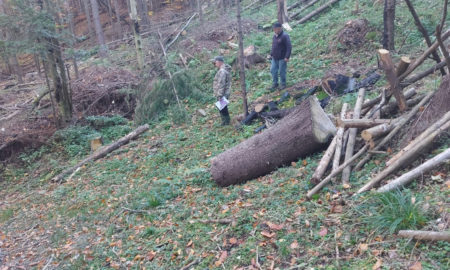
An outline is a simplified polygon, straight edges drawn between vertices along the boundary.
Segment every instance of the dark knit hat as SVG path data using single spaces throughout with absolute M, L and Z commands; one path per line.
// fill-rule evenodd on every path
M 213 62 L 217 62 L 215 61 L 224 62 L 224 57 L 222 56 L 216 56 L 212 59 L 210 60 Z
M 278 22 L 274 22 L 276 23 L 273 23 L 272 27 L 275 28 L 283 27 L 282 26 L 282 24 Z

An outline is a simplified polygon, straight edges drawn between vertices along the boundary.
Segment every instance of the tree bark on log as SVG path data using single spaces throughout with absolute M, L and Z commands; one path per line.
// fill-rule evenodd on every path
M 395 119 L 338 119 L 337 121 L 337 125 L 338 127 L 351 128 L 363 128 L 365 129 L 373 127 L 378 125 L 395 122 Z
M 389 160 L 386 162 L 386 166 L 390 166 L 407 152 L 414 148 L 417 144 L 419 144 L 424 140 L 431 134 L 437 130 L 450 120 L 450 112 L 447 112 L 444 116 L 433 124 L 423 132 L 416 138 L 409 143 L 409 144 L 396 154 Z
M 399 80 L 395 73 L 394 66 L 389 51 L 384 49 L 377 50 L 379 55 L 382 63 L 383 70 L 385 71 L 386 77 L 389 83 L 390 87 L 389 96 L 393 95 L 397 101 L 400 111 L 405 111 L 406 109 L 406 101 L 404 96 L 403 95 L 402 90 L 399 86 Z
M 424 53 L 411 64 L 408 68 L 398 79 L 400 82 L 404 79 L 411 73 L 427 59 L 429 55 L 435 51 L 439 46 L 439 42 L 436 41 L 432 46 L 427 49 Z M 449 36 L 450 38 L 450 30 L 447 30 L 442 36 L 442 41 L 445 41 Z
M 349 132 L 349 136 L 345 154 L 345 161 L 349 160 L 353 155 L 354 153 L 354 148 L 356 140 L 357 130 L 357 128 L 351 128 Z M 357 99 L 355 105 L 353 116 L 353 120 L 359 120 L 361 112 L 361 110 L 365 95 L 365 89 L 361 88 L 358 93 Z M 342 180 L 343 184 L 347 184 L 349 180 L 351 172 L 351 167 L 349 166 L 343 170 L 342 175 Z
M 372 149 L 372 151 L 376 151 L 380 149 L 395 136 L 406 123 L 414 117 L 416 113 L 420 110 L 420 108 L 430 100 L 434 93 L 430 93 L 426 96 L 425 96 L 423 100 L 418 104 L 403 118 L 397 123 L 395 128 L 379 143 Z M 355 170 L 359 170 L 363 167 L 365 163 L 369 161 L 372 155 L 372 154 L 368 153 L 355 167 Z
M 367 184 L 360 188 L 357 193 L 359 194 L 369 190 L 381 181 L 392 173 L 398 170 L 409 163 L 409 162 L 415 158 L 424 151 L 427 147 L 431 145 L 435 138 L 443 132 L 450 128 L 450 120 L 437 130 L 432 133 L 426 138 L 414 147 L 407 152 L 406 152 L 397 160 L 392 164 L 388 166 L 381 172 L 376 176 L 370 180 Z
M 340 0 L 331 0 L 317 9 L 313 11 L 304 17 L 297 21 L 297 24 L 301 24 L 306 22 L 315 16 L 319 14 L 326 9 L 335 3 L 339 1 Z
M 405 0 L 405 1 L 418 29 L 420 31 L 426 42 L 428 47 L 432 47 L 432 43 L 431 40 L 427 31 L 422 24 L 419 17 L 416 12 L 415 9 L 410 0 Z M 437 63 L 438 65 L 441 61 L 441 60 L 437 52 L 433 50 L 432 55 L 434 59 Z M 440 69 L 442 76 L 446 75 L 445 69 L 441 68 Z
M 128 143 L 129 141 L 134 139 L 149 129 L 149 124 L 144 125 L 140 126 L 131 132 L 127 135 L 121 138 L 115 142 L 108 145 L 99 149 L 95 152 L 74 166 L 65 170 L 61 173 L 53 178 L 52 181 L 57 182 L 62 182 L 65 176 L 72 173 L 79 168 L 89 162 L 105 157 L 109 153 L 115 150 Z
M 294 111 L 275 124 L 272 128 L 268 129 L 261 133 L 252 137 L 232 148 L 222 153 L 211 160 L 211 174 L 216 183 L 221 186 L 226 186 L 241 183 L 246 181 L 266 174 L 276 169 L 300 158 L 311 154 L 323 148 L 329 140 L 336 132 L 336 128 L 323 110 L 315 97 L 310 97 L 301 104 L 295 107 Z
M 450 242 L 450 231 L 437 232 L 429 231 L 425 231 L 405 230 L 401 230 L 398 232 L 398 236 L 404 238 L 412 238 L 418 240 L 439 241 L 445 241 Z
M 339 166 L 342 152 L 343 140 L 345 128 L 339 126 L 336 136 L 337 137 L 336 148 L 332 166 L 332 172 L 336 170 Z M 348 103 L 344 103 L 341 110 L 340 119 L 345 119 L 346 112 L 348 107 Z
M 319 163 L 310 181 L 314 184 L 317 184 L 324 174 L 335 152 L 337 140 L 337 136 L 335 136 Z
M 439 165 L 449 160 L 450 158 L 450 148 L 447 148 L 446 150 L 433 158 L 427 161 L 421 165 L 406 173 L 378 189 L 377 192 L 385 192 L 394 190 L 407 184 L 411 182 L 416 178 L 420 176 Z
M 369 146 L 367 144 L 362 148 L 350 159 L 340 166 L 324 179 L 317 185 L 307 193 L 307 198 L 309 199 L 321 189 L 334 177 L 344 170 L 347 166 L 351 165 L 355 161 L 363 154 L 368 150 Z

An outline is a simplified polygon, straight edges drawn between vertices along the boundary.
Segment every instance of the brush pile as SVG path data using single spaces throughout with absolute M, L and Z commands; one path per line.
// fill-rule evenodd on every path
M 356 193 L 362 193 L 370 190 L 395 173 L 409 166 L 421 156 L 429 153 L 435 147 L 439 137 L 448 137 L 448 132 L 450 128 L 450 112 L 449 107 L 450 79 L 448 75 L 444 77 L 440 88 L 435 92 L 419 94 L 414 88 L 402 89 L 402 80 L 421 64 L 417 60 L 413 63 L 406 57 L 402 57 L 396 68 L 393 63 L 389 51 L 381 49 L 378 53 L 388 84 L 379 96 L 374 99 L 364 101 L 365 89 L 360 88 L 354 109 L 348 112 L 348 104 L 344 104 L 340 115 L 336 121 L 338 130 L 323 156 L 311 179 L 316 186 L 306 194 L 309 199 L 328 183 L 342 173 L 341 177 L 344 188 L 348 188 L 350 175 L 352 170 L 359 170 L 375 155 L 386 155 L 386 165 L 362 187 Z M 450 149 L 446 148 L 429 160 L 379 188 L 377 192 L 384 192 L 396 189 L 409 183 L 417 177 L 446 162 L 450 159 Z M 409 143 L 401 145 L 401 149 L 396 152 L 391 150 L 396 139 L 404 137 Z M 328 167 L 332 167 L 329 175 L 323 178 Z M 389 101 L 391 96 L 395 96 L 395 100 Z M 425 57 L 432 52 L 428 50 Z M 416 134 L 413 139 L 410 134 Z

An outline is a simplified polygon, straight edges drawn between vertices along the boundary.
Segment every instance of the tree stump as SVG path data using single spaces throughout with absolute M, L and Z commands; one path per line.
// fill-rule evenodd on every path
M 322 149 L 336 132 L 335 126 L 322 109 L 316 97 L 310 97 L 299 105 L 290 113 L 281 120 L 276 123 L 273 127 L 259 134 L 254 136 L 232 148 L 220 154 L 211 160 L 211 174 L 216 183 L 221 186 L 228 186 L 234 184 L 238 184 L 267 174 L 282 166 L 286 165 L 303 157 L 316 152 Z

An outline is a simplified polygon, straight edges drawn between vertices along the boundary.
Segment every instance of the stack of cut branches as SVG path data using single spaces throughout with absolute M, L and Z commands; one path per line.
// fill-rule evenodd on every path
M 403 56 L 395 68 L 388 50 L 380 49 L 378 53 L 388 84 L 378 97 L 364 102 L 365 88 L 360 89 L 355 106 L 352 112 L 347 112 L 348 104 L 343 105 L 340 117 L 336 119 L 338 131 L 325 153 L 312 177 L 311 183 L 317 185 L 306 194 L 309 199 L 328 183 L 342 173 L 342 183 L 344 188 L 348 188 L 352 165 L 358 162 L 353 169 L 358 171 L 370 160 L 373 155 L 384 155 L 388 157 L 385 168 L 381 169 L 379 173 L 370 179 L 357 193 L 368 191 L 393 174 L 408 166 L 422 155 L 430 152 L 439 136 L 446 136 L 450 126 L 450 113 L 448 109 L 434 110 L 432 117 L 422 117 L 431 108 L 442 107 L 441 99 L 449 96 L 450 90 L 450 76 L 445 77 L 439 90 L 435 92 L 418 94 L 413 87 L 404 91 L 402 87 L 402 81 L 416 68 L 422 63 L 421 59 L 425 59 L 433 50 L 427 50 L 424 55 L 411 64 L 409 58 Z M 446 148 L 437 155 L 429 160 L 378 189 L 378 192 L 389 191 L 403 186 L 411 182 L 418 176 L 450 160 L 450 149 Z M 417 137 L 409 142 L 406 146 L 390 156 L 392 151 L 388 151 L 394 139 L 409 132 L 418 122 L 425 123 L 427 128 L 421 131 Z M 323 178 L 328 167 L 331 167 L 331 172 L 327 177 Z M 448 32 L 437 40 L 450 36 Z M 389 101 L 391 96 L 395 96 L 395 100 Z M 429 47 L 436 49 L 437 45 Z

